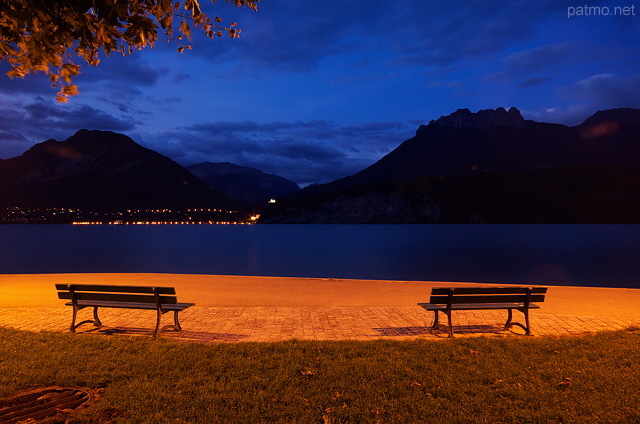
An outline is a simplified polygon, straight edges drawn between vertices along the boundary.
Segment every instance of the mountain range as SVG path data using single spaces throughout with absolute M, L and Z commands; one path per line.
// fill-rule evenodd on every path
M 187 166 L 188 170 L 208 185 L 227 197 L 249 203 L 264 201 L 300 190 L 299 186 L 294 182 L 274 174 L 267 174 L 257 169 L 236 165 L 228 162 L 216 163 L 204 162 Z
M 167 208 L 171 209 L 202 208 L 247 209 L 245 202 L 257 200 L 255 196 L 267 197 L 286 192 L 283 187 L 289 187 L 291 191 L 299 189 L 297 185 L 282 178 L 265 174 L 252 168 L 238 167 L 228 164 L 202 164 L 191 167 L 195 172 L 206 171 L 206 177 L 212 177 L 212 169 L 228 168 L 225 177 L 229 187 L 242 186 L 252 197 L 227 189 L 217 190 L 174 161 L 154 151 L 141 146 L 125 135 L 104 131 L 80 130 L 65 141 L 48 140 L 37 144 L 20 156 L 0 161 L 0 207 L 53 208 L 78 208 L 101 211 L 123 209 Z M 278 187 L 273 191 L 268 190 L 269 183 Z
M 640 221 L 640 110 L 627 108 L 600 111 L 574 127 L 525 120 L 516 108 L 509 109 L 497 108 L 472 113 L 467 109 L 462 109 L 419 127 L 415 135 L 374 164 L 358 173 L 326 184 L 309 187 L 280 201 L 263 212 L 261 223 L 432 223 L 636 223 Z
M 167 157 L 141 146 L 125 135 L 104 131 L 81 130 L 65 141 L 48 140 L 35 145 L 19 157 L 0 161 L 0 208 L 80 208 L 99 211 L 136 208 L 221 208 L 261 214 L 260 223 L 640 223 L 640 109 L 601 110 L 575 127 L 525 120 L 517 108 L 476 111 L 463 109 L 420 126 L 414 135 L 377 162 L 355 174 L 326 184 L 310 186 L 302 190 L 293 182 L 258 170 L 227 163 L 200 163 L 185 168 Z M 266 203 L 271 196 L 279 200 L 275 203 Z

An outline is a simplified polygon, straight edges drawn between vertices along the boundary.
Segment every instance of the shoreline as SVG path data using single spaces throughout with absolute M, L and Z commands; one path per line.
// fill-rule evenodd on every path
M 427 302 L 432 287 L 475 285 L 479 283 L 427 281 L 372 280 L 216 275 L 190 274 L 130 273 L 78 273 L 74 274 L 0 274 L 0 291 L 3 301 L 2 308 L 64 308 L 64 301 L 58 299 L 54 284 L 59 283 L 121 284 L 175 287 L 180 301 L 196 303 L 196 307 L 297 307 L 320 308 L 345 307 L 417 307 L 417 302 Z M 563 315 L 587 316 L 617 318 L 640 318 L 640 289 L 568 286 L 548 286 L 549 290 L 544 303 L 540 304 L 539 312 Z

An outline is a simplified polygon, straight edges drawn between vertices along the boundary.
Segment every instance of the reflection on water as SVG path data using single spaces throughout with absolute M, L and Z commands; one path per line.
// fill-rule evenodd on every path
M 118 226 L 0 225 L 0 273 L 142 272 L 280 276 L 409 280 L 465 281 L 626 287 L 640 287 L 640 227 L 631 225 L 272 225 L 238 226 L 195 225 L 185 226 Z

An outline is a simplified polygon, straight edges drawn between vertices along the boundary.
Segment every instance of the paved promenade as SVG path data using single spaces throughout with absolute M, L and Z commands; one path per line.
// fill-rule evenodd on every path
M 180 313 L 183 332 L 164 332 L 162 337 L 204 343 L 265 342 L 295 339 L 305 340 L 378 339 L 406 340 L 447 338 L 446 332 L 430 329 L 434 314 L 421 309 L 416 303 L 427 301 L 431 289 L 436 286 L 468 285 L 473 283 L 404 281 L 353 280 L 234 276 L 157 274 L 50 274 L 0 275 L 0 294 L 2 301 L 0 312 L 0 326 L 24 330 L 67 332 L 70 324 L 72 312 L 57 296 L 54 283 L 128 284 L 175 287 L 181 302 L 196 302 L 195 306 Z M 551 286 L 540 309 L 530 311 L 533 336 L 575 335 L 605 330 L 618 330 L 640 325 L 640 290 Z M 150 336 L 155 326 L 157 312 L 125 309 L 100 309 L 102 329 L 86 324 L 78 329 L 79 334 Z M 474 337 L 484 335 L 499 337 L 517 337 L 524 332 L 518 326 L 504 332 L 507 311 L 454 311 L 454 331 L 458 337 Z M 92 318 L 92 310 L 88 308 L 79 312 L 78 322 Z M 172 324 L 173 314 L 168 312 L 163 318 L 163 324 Z M 523 315 L 514 310 L 514 320 L 519 321 Z
M 334 340 L 351 339 L 366 340 L 381 339 L 404 340 L 446 338 L 447 333 L 430 329 L 433 314 L 417 307 L 193 307 L 181 313 L 182 332 L 165 332 L 161 337 L 205 343 L 252 342 L 269 342 L 293 339 L 306 340 Z M 534 309 L 531 313 L 531 323 L 534 336 L 557 335 L 577 335 L 595 331 L 624 329 L 630 326 L 640 326 L 640 319 L 628 318 L 610 318 L 540 313 Z M 68 332 L 71 316 L 71 308 L 0 308 L 0 326 L 31 331 L 49 331 Z M 97 329 L 88 323 L 78 329 L 78 334 L 86 334 L 150 336 L 155 324 L 155 311 L 104 309 L 99 312 L 104 327 Z M 524 332 L 518 327 L 506 331 L 502 329 L 506 316 L 506 311 L 460 311 L 454 314 L 454 331 L 457 337 L 490 336 L 503 337 L 516 337 Z M 91 308 L 79 312 L 79 319 L 91 319 Z M 163 316 L 163 324 L 172 324 L 172 312 Z M 519 318 L 519 313 L 514 311 L 514 318 Z

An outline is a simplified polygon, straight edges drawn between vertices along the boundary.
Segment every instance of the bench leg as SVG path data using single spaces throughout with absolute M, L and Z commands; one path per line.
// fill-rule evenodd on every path
M 164 313 L 160 310 L 162 309 L 157 309 L 157 319 L 156 326 L 154 332 L 154 338 L 157 337 L 159 332 L 162 314 Z
M 512 317 L 513 319 L 512 309 L 508 309 L 508 317 L 506 322 L 504 326 L 504 330 L 505 330 L 512 326 Z
M 174 311 L 174 319 L 175 329 L 179 330 L 177 331 L 182 331 L 182 328 L 179 322 L 178 315 L 179 311 L 175 310 L 177 311 Z
M 434 310 L 434 320 L 432 325 L 431 328 L 434 329 L 438 328 L 439 324 L 439 315 L 438 310 Z
M 102 325 L 98 315 L 98 307 L 94 307 L 93 316 L 94 314 L 94 325 L 98 327 L 101 327 Z
M 77 328 L 86 323 L 93 323 L 97 327 L 101 327 L 102 325 L 98 315 L 98 307 L 94 307 L 93 313 L 94 319 L 92 320 L 86 320 L 76 324 L 77 314 L 79 310 L 84 308 L 74 305 L 73 307 L 72 320 L 70 328 L 70 331 L 74 333 Z
M 530 335 L 530 325 L 529 318 L 528 309 L 520 310 L 524 315 L 525 320 L 525 324 L 517 322 L 512 322 L 513 312 L 512 314 L 512 309 L 508 309 L 508 318 L 506 324 L 505 322 L 504 331 L 515 325 L 520 327 L 525 331 L 525 335 Z
M 78 307 L 74 305 L 73 308 L 72 317 L 72 321 L 70 327 L 70 331 L 74 333 L 76 328 L 75 324 L 77 316 L 77 313 L 79 309 Z
M 169 311 L 164 312 L 158 308 L 157 313 L 157 318 L 156 327 L 154 333 L 154 337 L 157 337 L 160 333 L 166 329 L 173 329 L 177 331 L 182 331 L 182 328 L 179 322 L 178 315 L 179 311 L 177 310 L 174 311 L 174 325 L 167 325 L 161 328 L 160 327 L 161 322 L 161 318 L 164 313 Z
M 453 335 L 452 326 L 451 315 L 451 311 L 446 311 L 434 310 L 434 320 L 431 328 L 436 329 L 440 327 L 445 327 L 449 336 L 450 337 L 454 337 Z M 439 324 L 439 312 L 442 312 L 446 314 L 448 319 L 448 326 L 446 326 Z
M 446 312 L 448 319 L 448 324 L 447 329 L 449 336 L 450 337 L 454 337 L 453 333 L 452 322 L 451 312 L 450 310 L 446 311 Z
M 525 309 L 524 311 L 526 328 L 525 329 L 525 333 L 526 335 L 530 335 L 530 327 L 529 318 L 528 309 Z

